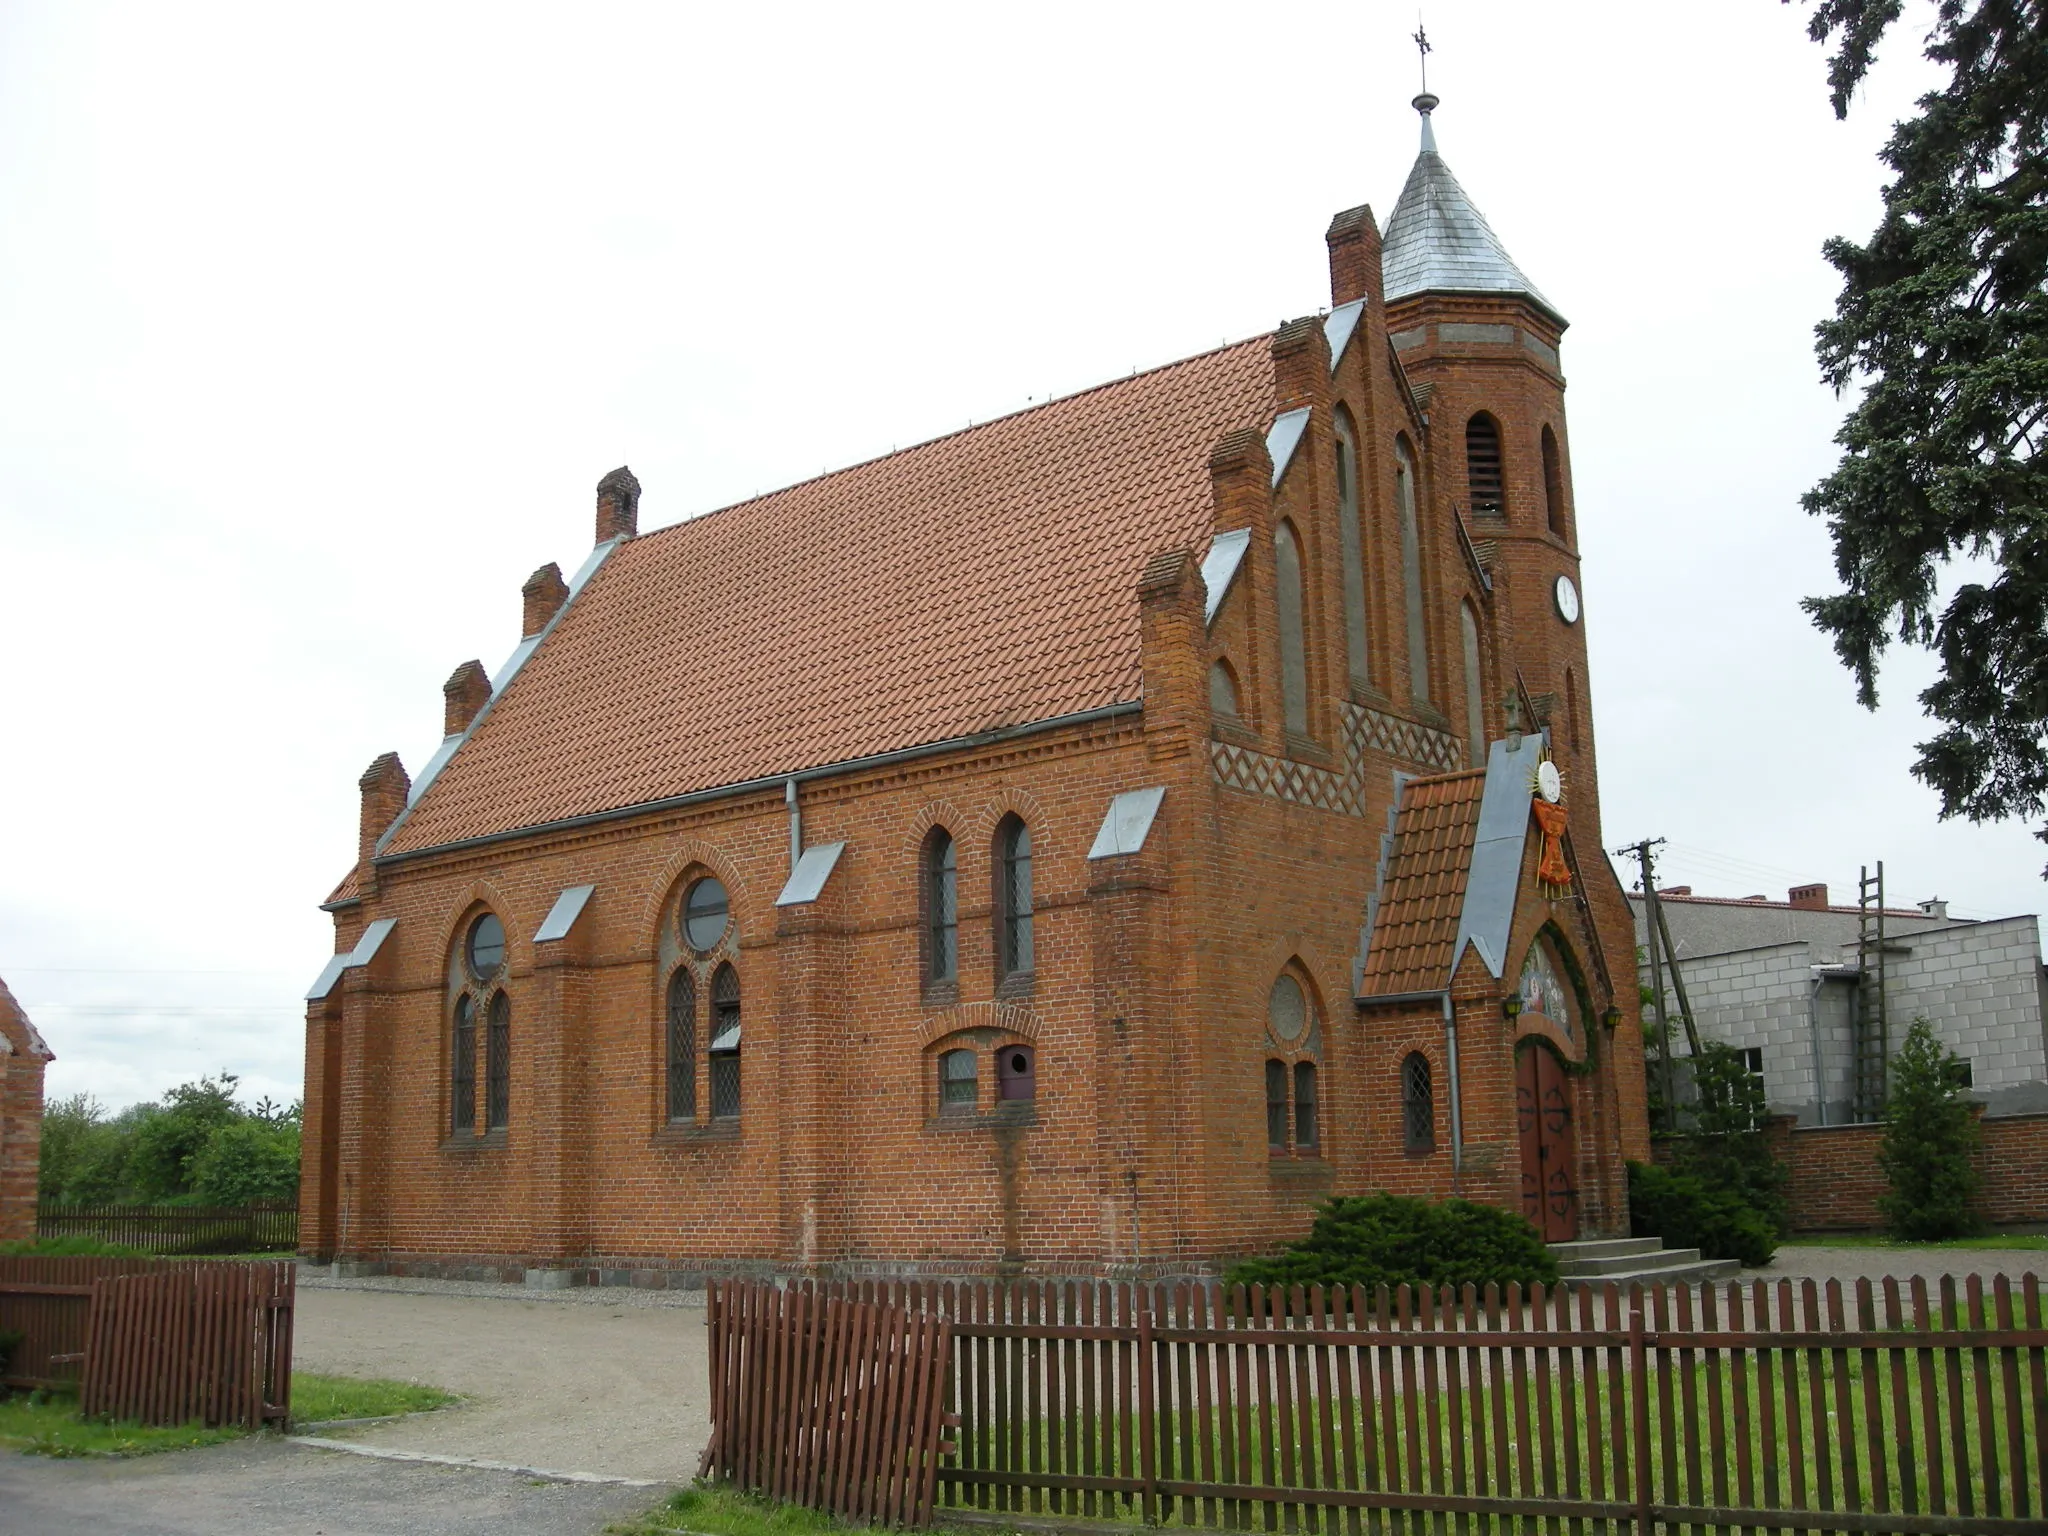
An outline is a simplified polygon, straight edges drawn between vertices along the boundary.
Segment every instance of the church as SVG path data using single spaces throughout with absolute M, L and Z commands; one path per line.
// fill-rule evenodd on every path
M 1420 155 L 1388 221 L 1356 206 L 1328 224 L 1329 309 L 1257 335 L 643 535 L 630 470 L 598 482 L 593 548 L 572 575 L 544 565 L 523 586 L 518 644 L 495 674 L 468 660 L 444 685 L 444 741 L 414 776 L 388 753 L 364 773 L 355 864 L 328 899 L 337 948 L 307 996 L 302 1246 L 310 1256 L 401 1272 L 665 1286 L 725 1273 L 1190 1275 L 1295 1238 L 1331 1194 L 1457 1195 L 1525 1212 L 1550 1241 L 1627 1232 L 1625 1159 L 1648 1153 L 1630 907 L 1603 850 L 1558 312 L 1517 266 L 1436 150 L 1425 93 Z

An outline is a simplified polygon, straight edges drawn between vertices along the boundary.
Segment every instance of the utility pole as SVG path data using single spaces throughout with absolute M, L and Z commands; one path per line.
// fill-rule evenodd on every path
M 1633 855 L 1639 862 L 1645 905 L 1645 935 L 1651 970 L 1651 984 L 1656 1014 L 1656 1037 L 1659 1066 L 1659 1078 L 1663 1092 L 1665 1129 L 1676 1129 L 1676 1105 L 1674 1068 L 1671 1058 L 1659 929 L 1661 916 L 1657 901 L 1652 849 L 1666 840 L 1648 840 L 1617 850 L 1619 855 Z

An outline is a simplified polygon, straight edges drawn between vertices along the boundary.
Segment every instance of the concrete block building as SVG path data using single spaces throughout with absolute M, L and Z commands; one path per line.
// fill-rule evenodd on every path
M 1782 903 L 1761 896 L 1727 899 L 1698 896 L 1688 886 L 1660 889 L 1659 898 L 1702 1036 L 1749 1052 L 1774 1113 L 1794 1115 L 1802 1126 L 1848 1124 L 1855 1116 L 1854 1046 L 1859 991 L 1876 983 L 1858 964 L 1858 907 L 1831 905 L 1825 884 L 1794 887 Z M 2048 973 L 2044 973 L 2038 919 L 2030 914 L 1985 922 L 1951 918 L 1942 901 L 1885 910 L 1884 983 L 1888 1036 L 1894 1050 L 1915 1017 L 1925 1017 L 1969 1068 L 1972 1094 L 1992 1116 L 2048 1112 Z M 1641 894 L 1631 893 L 1639 946 L 1648 943 Z
M 594 546 L 570 578 L 545 565 L 523 587 L 519 643 L 495 675 L 465 661 L 443 687 L 444 742 L 415 777 L 388 753 L 364 773 L 354 865 L 329 899 L 337 947 L 308 995 L 302 1231 L 308 1253 L 397 1269 L 659 1284 L 719 1271 L 1187 1273 L 1289 1239 L 1332 1192 L 1457 1193 L 1526 1211 L 1553 1239 L 1625 1228 L 1624 1157 L 1647 1152 L 1627 902 L 1602 848 L 1557 312 L 1517 268 L 1435 150 L 1423 96 L 1424 146 L 1386 228 L 1359 206 L 1329 225 L 1330 307 L 1257 336 L 656 531 L 638 531 L 639 482 L 623 469 L 599 482 Z
M 36 1220 L 44 1071 L 53 1054 L 5 984 L 0 979 L 0 1242 L 32 1239 L 36 1233 Z

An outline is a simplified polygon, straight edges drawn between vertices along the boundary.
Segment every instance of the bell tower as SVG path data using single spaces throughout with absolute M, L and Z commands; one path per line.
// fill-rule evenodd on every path
M 1389 339 L 1428 418 L 1433 505 L 1454 510 L 1495 581 L 1499 692 L 1513 691 L 1518 671 L 1540 719 L 1551 731 L 1553 755 L 1563 771 L 1582 841 L 1600 847 L 1592 730 L 1560 347 L 1567 321 L 1522 272 L 1439 154 L 1431 119 L 1440 99 L 1426 91 L 1412 102 L 1421 117 L 1421 149 L 1384 233 L 1383 267 Z

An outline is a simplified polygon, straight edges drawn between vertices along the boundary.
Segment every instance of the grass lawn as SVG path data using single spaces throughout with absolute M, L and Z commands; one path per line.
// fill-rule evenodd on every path
M 1806 1234 L 1785 1238 L 1780 1246 L 1799 1247 L 1882 1249 L 1909 1252 L 1967 1249 L 1996 1250 L 2048 1251 L 2048 1234 L 1994 1234 L 1932 1242 L 1912 1242 L 1880 1234 Z
M 825 1513 L 743 1492 L 725 1485 L 707 1485 L 676 1492 L 636 1521 L 609 1526 L 606 1536 L 760 1536 L 872 1536 L 875 1527 L 842 1521 Z M 930 1530 L 937 1533 L 962 1532 L 964 1527 L 946 1525 L 942 1508 Z
M 79 1413 L 76 1394 L 35 1392 L 0 1398 L 0 1447 L 53 1457 L 130 1456 L 216 1444 L 243 1436 L 248 1431 L 232 1427 L 210 1428 L 196 1422 L 180 1426 L 146 1427 L 130 1422 L 88 1420 Z M 294 1422 L 373 1417 L 427 1411 L 459 1400 L 441 1389 L 385 1380 L 371 1380 L 297 1372 L 293 1376 Z

